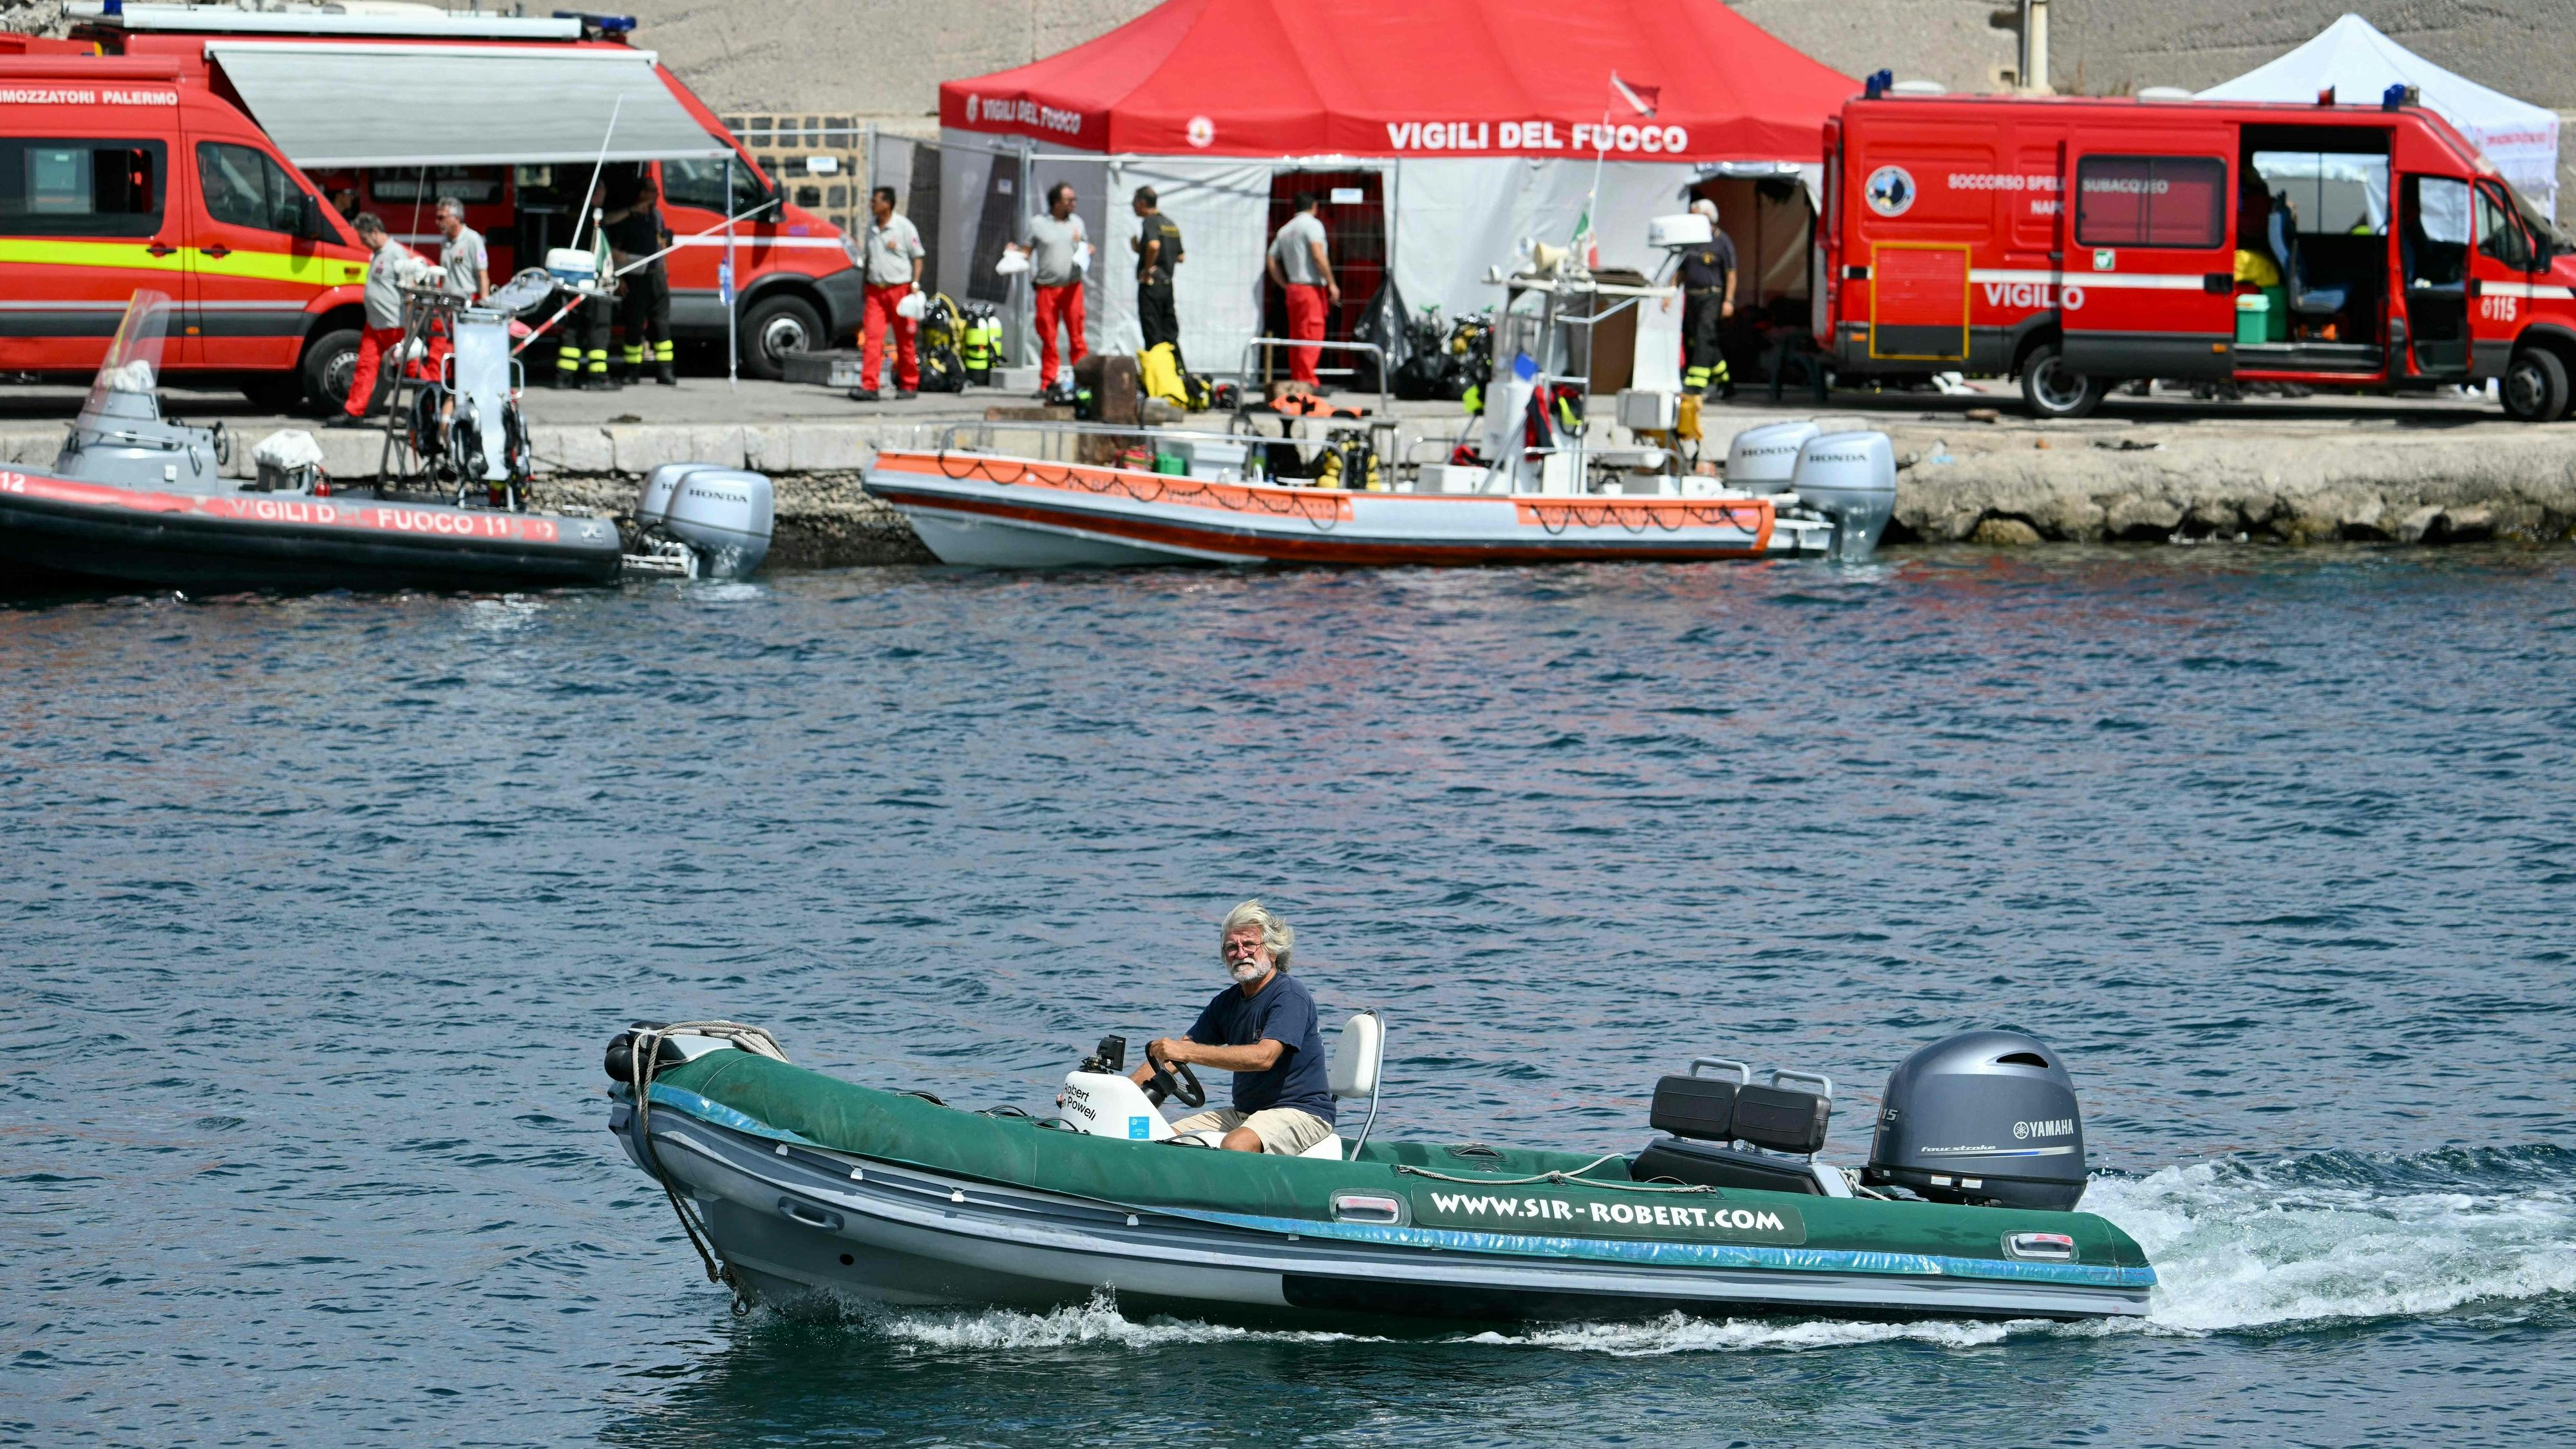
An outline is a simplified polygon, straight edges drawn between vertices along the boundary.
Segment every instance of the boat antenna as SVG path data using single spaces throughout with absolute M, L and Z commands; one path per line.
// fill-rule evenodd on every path
M 605 209 L 594 205 L 599 199 L 598 187 L 606 156 L 622 106 L 622 93 L 615 98 L 611 115 L 585 196 L 582 202 L 571 244 L 573 249 L 580 248 L 583 225 L 591 219 L 594 212 Z

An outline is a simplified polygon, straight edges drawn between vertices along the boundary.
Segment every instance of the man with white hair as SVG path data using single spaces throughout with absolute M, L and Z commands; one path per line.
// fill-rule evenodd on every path
M 1224 1149 L 1295 1156 L 1332 1134 L 1334 1109 L 1317 1008 L 1307 988 L 1286 974 L 1294 942 L 1294 930 L 1255 899 L 1238 905 L 1226 917 L 1220 930 L 1220 958 L 1232 978 L 1184 1036 L 1155 1039 L 1146 1048 L 1146 1062 L 1133 1075 L 1140 1085 L 1152 1080 L 1159 1064 L 1193 1064 L 1233 1072 L 1233 1107 L 1202 1112 L 1171 1124 L 1177 1132 L 1222 1131 Z
M 1687 351 L 1684 385 L 1687 390 L 1704 394 L 1715 387 L 1724 396 L 1732 396 L 1735 390 L 1720 345 L 1721 322 L 1733 315 L 1736 289 L 1737 255 L 1731 238 L 1718 228 L 1719 212 L 1713 199 L 1701 198 L 1693 202 L 1690 210 L 1707 218 L 1712 228 L 1713 240 L 1682 252 L 1679 279 L 1685 294 L 1684 328 Z

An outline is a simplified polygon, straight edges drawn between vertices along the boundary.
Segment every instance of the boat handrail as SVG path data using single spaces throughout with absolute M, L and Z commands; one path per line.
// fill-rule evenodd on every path
M 1321 339 L 1298 339 L 1263 336 L 1256 336 L 1246 342 L 1239 376 L 1247 389 L 1255 385 L 1254 357 L 1258 350 L 1267 347 L 1305 348 L 1320 351 L 1347 351 L 1364 353 L 1377 359 L 1378 416 L 1390 415 L 1393 398 L 1388 388 L 1387 356 L 1384 347 L 1375 343 Z
M 1259 434 L 1138 424 L 1115 424 L 1085 421 L 984 419 L 942 425 L 937 432 L 936 451 L 968 451 L 965 437 L 1003 432 L 1021 432 L 1053 437 L 1113 437 L 1143 441 L 1220 442 L 1253 446 L 1266 441 Z

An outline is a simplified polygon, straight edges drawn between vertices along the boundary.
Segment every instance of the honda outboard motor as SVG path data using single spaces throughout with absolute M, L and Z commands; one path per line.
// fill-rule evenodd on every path
M 1823 513 L 1834 522 L 1832 557 L 1841 562 L 1867 561 L 1894 509 L 1896 472 L 1891 441 L 1886 434 L 1872 431 L 1823 434 L 1809 438 L 1799 450 L 1790 486 L 1804 504 Z
M 765 557 L 774 524 L 774 487 L 764 474 L 703 463 L 659 465 L 647 478 L 638 500 L 635 523 L 649 546 L 657 537 L 678 543 L 693 558 L 693 576 L 721 579 L 741 579 L 755 572 Z
M 2081 1123 L 2071 1079 L 2054 1050 L 2032 1037 L 2014 1032 L 1989 1030 L 1961 1033 L 1917 1051 L 1900 1064 L 1889 1078 L 1863 1182 L 1899 1186 L 1932 1201 L 2055 1210 L 2073 1209 L 2086 1187 L 2086 1168 Z
M 1729 487 L 1758 495 L 1789 492 L 1802 446 L 1823 431 L 1813 421 L 1794 421 L 1762 425 L 1737 431 L 1730 443 L 1725 466 L 1725 481 Z

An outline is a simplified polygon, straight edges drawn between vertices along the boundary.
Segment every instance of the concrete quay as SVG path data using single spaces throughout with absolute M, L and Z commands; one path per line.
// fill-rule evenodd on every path
M 2008 547 L 2059 541 L 2140 543 L 2223 537 L 2296 544 L 2335 540 L 2432 544 L 2493 538 L 2555 544 L 2576 536 L 2576 424 L 2516 425 L 2483 399 L 2261 399 L 2219 404 L 2170 395 L 2116 398 L 2082 422 L 2035 422 L 1999 389 L 1966 395 L 1837 393 L 1825 408 L 1766 405 L 1749 398 L 1712 406 L 1703 417 L 1712 458 L 1735 430 L 1785 418 L 1812 417 L 1827 428 L 1877 428 L 1891 433 L 1902 467 L 1890 543 Z M 533 393 L 528 401 L 545 505 L 622 517 L 632 506 L 637 479 L 662 462 L 707 461 L 762 470 L 778 483 L 777 563 L 794 568 L 924 561 L 928 556 L 901 517 L 865 492 L 859 474 L 880 446 L 935 446 L 944 427 L 981 418 L 984 406 L 1025 400 L 986 392 L 863 407 L 825 389 L 687 377 L 679 388 L 640 387 L 619 393 Z M 165 406 L 191 421 L 222 420 L 238 440 L 234 471 L 247 474 L 249 445 L 279 426 L 314 430 L 335 478 L 374 478 L 383 436 L 250 411 L 234 393 L 171 390 Z M 82 390 L 25 386 L 0 389 L 0 464 L 41 467 L 51 463 Z M 1409 436 L 1449 436 L 1459 425 L 1454 404 L 1398 404 Z

